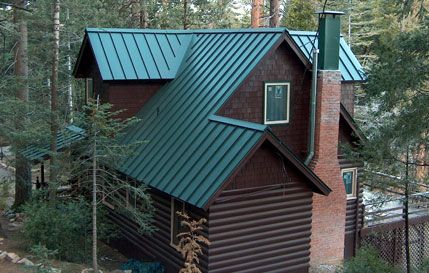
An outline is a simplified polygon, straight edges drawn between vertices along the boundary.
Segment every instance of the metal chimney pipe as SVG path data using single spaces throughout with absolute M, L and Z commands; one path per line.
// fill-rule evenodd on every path
M 335 11 L 323 11 L 321 12 L 317 12 L 319 15 L 319 41 L 318 45 L 320 51 L 319 58 L 319 63 L 318 68 L 322 70 L 339 70 L 339 57 L 340 35 L 340 16 L 345 14 L 343 12 Z

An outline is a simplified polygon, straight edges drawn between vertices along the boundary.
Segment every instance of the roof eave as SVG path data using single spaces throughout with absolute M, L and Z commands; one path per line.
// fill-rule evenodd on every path
M 307 69 L 311 70 L 312 69 L 312 65 L 311 63 L 293 39 L 290 33 L 290 31 L 286 31 L 283 38 L 288 44 L 304 65 Z
M 341 102 L 340 109 L 340 114 L 346 122 L 346 123 L 350 128 L 358 139 L 360 143 L 361 144 L 365 143 L 367 140 L 366 136 L 364 134 L 360 129 L 353 118 L 342 103 Z
M 283 144 L 279 141 L 271 131 L 267 128 L 263 134 L 260 139 L 238 165 L 238 166 L 226 180 L 223 184 L 208 201 L 202 208 L 207 211 L 212 204 L 227 186 L 231 180 L 239 171 L 244 164 L 249 160 L 265 141 L 268 141 L 289 161 L 310 181 L 313 186 L 314 192 L 327 196 L 332 190 L 310 169 L 296 156 Z
M 78 74 L 80 66 L 80 65 L 82 58 L 84 52 L 88 46 L 89 41 L 88 38 L 86 30 L 85 29 L 85 33 L 78 55 L 72 74 L 75 78 L 82 78 L 82 76 Z
M 327 196 L 332 190 L 301 160 L 284 144 L 268 129 L 267 136 L 267 140 L 277 148 L 282 154 L 284 156 L 311 182 L 314 187 L 315 191 L 314 192 Z

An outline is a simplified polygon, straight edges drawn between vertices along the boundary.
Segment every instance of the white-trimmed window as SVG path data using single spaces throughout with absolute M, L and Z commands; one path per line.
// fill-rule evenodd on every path
M 344 184 L 347 197 L 348 198 L 355 198 L 357 194 L 357 168 L 349 168 L 345 169 L 341 169 L 341 173 Z
M 171 239 L 170 241 L 171 245 L 175 246 L 177 245 L 179 241 L 177 237 L 177 235 L 181 233 L 183 231 L 181 223 L 182 219 L 177 213 L 177 211 L 179 211 L 184 212 L 185 208 L 185 206 L 183 202 L 173 197 L 171 197 Z
M 290 82 L 266 82 L 264 89 L 264 124 L 281 124 L 289 122 L 290 96 Z

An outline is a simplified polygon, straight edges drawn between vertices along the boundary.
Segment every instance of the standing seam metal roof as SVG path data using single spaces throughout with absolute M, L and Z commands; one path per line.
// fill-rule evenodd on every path
M 265 132 L 260 128 L 234 125 L 219 121 L 213 116 L 241 83 L 253 68 L 280 38 L 283 34 L 282 30 L 254 33 L 197 33 L 192 35 L 192 43 L 188 53 L 176 78 L 162 87 L 138 115 L 143 120 L 130 131 L 125 142 L 144 141 L 133 156 L 128 159 L 120 170 L 130 176 L 160 190 L 198 207 L 203 207 L 262 137 Z
M 190 42 L 191 35 L 172 32 L 153 32 L 129 31 L 105 29 L 96 29 L 88 28 L 86 32 L 91 44 L 103 80 L 121 80 L 174 79 Z
M 342 37 L 340 39 L 340 58 L 339 69 L 341 72 L 343 81 L 366 81 L 366 76 L 362 67 L 350 48 Z M 289 31 L 289 33 L 293 39 L 305 56 L 309 62 L 312 62 L 312 57 L 311 53 L 312 51 L 313 41 L 316 48 L 318 47 L 318 40 L 316 36 L 316 32 L 304 31 Z
M 86 134 L 84 129 L 73 125 L 69 125 L 62 130 L 57 133 L 57 150 L 60 151 L 72 145 L 85 138 Z M 28 160 L 32 162 L 37 162 L 50 157 L 50 144 L 46 143 L 42 145 L 32 145 L 28 147 L 21 151 L 22 155 Z
M 312 62 L 311 54 L 313 42 L 317 48 L 318 42 L 315 32 L 305 31 L 289 31 L 284 28 L 260 29 L 216 30 L 157 30 L 135 29 L 115 29 L 87 28 L 86 32 L 97 61 L 103 80 L 153 80 L 164 79 L 171 80 L 176 78 L 193 35 L 208 34 L 220 34 L 227 35 L 232 33 L 239 34 L 249 33 L 288 32 L 303 54 L 310 63 Z M 340 62 L 339 67 L 344 81 L 366 81 L 366 76 L 360 64 L 343 38 L 340 38 Z
M 171 79 L 151 99 L 137 115 L 142 120 L 130 129 L 123 141 L 127 143 L 142 142 L 134 154 L 125 161 L 120 171 L 137 180 L 200 208 L 204 208 L 224 183 L 252 150 L 267 134 L 266 126 L 216 116 L 215 114 L 272 47 L 285 39 L 286 28 L 270 29 L 214 30 L 174 31 L 104 29 L 87 29 L 87 36 L 104 80 L 141 79 Z M 168 43 L 170 35 L 176 35 L 180 54 L 167 58 L 165 52 L 174 49 Z

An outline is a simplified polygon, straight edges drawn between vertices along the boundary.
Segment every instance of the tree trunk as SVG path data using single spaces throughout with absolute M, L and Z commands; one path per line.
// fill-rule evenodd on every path
M 60 0 L 54 0 L 53 5 L 53 37 L 52 60 L 51 90 L 51 143 L 50 147 L 51 151 L 50 179 L 49 188 L 49 196 L 51 200 L 55 198 L 56 191 L 57 185 L 57 180 L 58 168 L 56 160 L 57 146 L 57 137 L 58 127 L 57 112 L 58 108 L 57 104 L 58 98 L 58 78 L 59 56 L 59 44 L 60 34 L 59 30 L 60 26 Z
M 140 5 L 140 28 L 148 28 L 148 16 L 147 5 L 147 1 L 145 0 L 141 0 Z
M 190 28 L 189 15 L 189 0 L 183 0 L 183 9 L 184 7 L 183 14 L 183 27 L 184 29 L 188 29 Z
M 23 16 L 23 10 L 14 9 L 14 22 L 18 28 L 19 36 L 14 54 L 15 56 L 15 63 L 14 72 L 17 80 L 18 86 L 16 93 L 17 99 L 27 103 L 29 99 L 28 78 L 28 56 L 27 52 L 28 46 L 28 35 L 27 24 Z M 14 207 L 17 208 L 30 199 L 31 195 L 32 186 L 31 175 L 31 167 L 29 162 L 18 153 L 16 156 L 15 169 L 15 196 Z M 18 7 L 25 7 L 25 1 L 17 0 L 13 4 Z M 20 129 L 22 125 L 19 118 L 15 128 Z M 18 151 L 21 147 L 18 144 Z
M 92 173 L 93 177 L 92 182 L 92 221 L 93 225 L 92 234 L 93 235 L 92 240 L 92 256 L 94 273 L 98 273 L 97 249 L 97 130 L 95 121 L 95 117 L 94 115 L 93 122 L 93 135 L 94 139 L 93 146 L 93 155 L 92 161 L 93 159 Z M 96 111 L 98 111 L 99 101 L 99 97 L 97 97 Z M 95 113 L 92 114 L 95 115 L 97 114 Z
M 96 131 L 95 131 L 94 135 L 93 156 L 93 167 L 92 174 L 93 172 L 92 195 L 92 220 L 93 224 L 92 235 L 93 235 L 92 242 L 92 256 L 94 273 L 98 273 L 97 251 L 97 176 L 96 169 L 97 171 L 96 150 Z
M 72 75 L 72 71 L 71 50 L 71 40 L 69 30 L 67 33 L 67 48 L 68 52 L 67 53 L 67 57 L 68 83 L 67 82 L 68 88 L 68 94 L 67 98 L 68 98 L 69 118 L 70 123 L 74 122 L 73 121 L 73 94 Z M 69 22 L 70 16 L 69 9 L 67 9 L 66 20 L 67 24 Z
M 261 8 L 261 0 L 252 0 L 251 19 L 251 27 L 254 28 L 259 28 L 260 26 Z
M 278 27 L 279 25 L 279 0 L 270 0 L 270 19 L 269 23 L 270 27 Z

